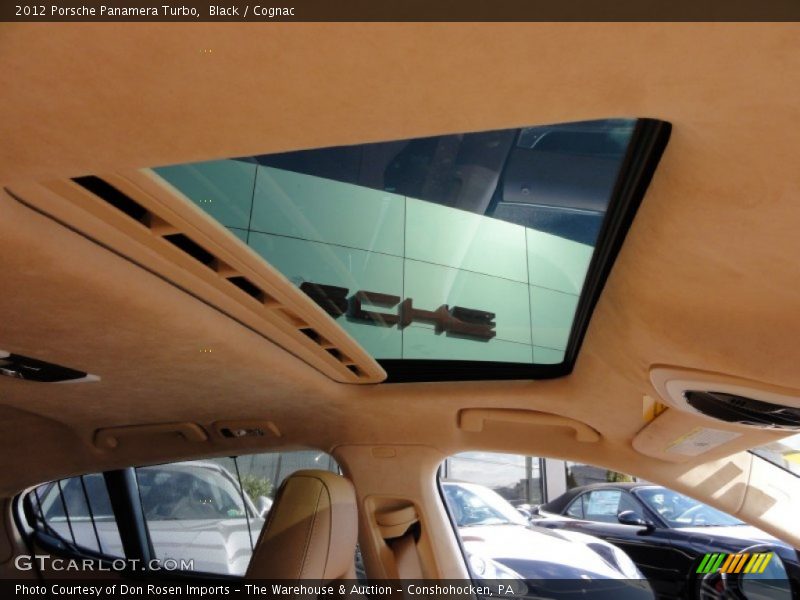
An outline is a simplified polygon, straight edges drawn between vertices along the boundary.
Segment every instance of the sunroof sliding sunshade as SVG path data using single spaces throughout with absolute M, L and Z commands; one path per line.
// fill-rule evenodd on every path
M 386 369 L 391 381 L 554 377 L 571 372 L 593 306 L 669 136 L 669 124 L 651 119 L 609 119 L 320 149 L 162 167 L 153 170 L 215 218 L 316 301 Z

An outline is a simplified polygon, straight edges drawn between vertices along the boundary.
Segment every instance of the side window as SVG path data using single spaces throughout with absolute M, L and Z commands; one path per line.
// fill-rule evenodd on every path
M 542 459 L 537 457 L 485 452 L 465 452 L 447 458 L 442 466 L 442 479 L 473 483 L 489 487 L 515 507 L 541 504 L 544 500 L 544 493 Z
M 338 465 L 328 454 L 312 451 L 297 451 L 174 463 L 138 468 L 136 472 L 145 519 L 156 558 L 162 560 L 190 561 L 194 571 L 218 574 L 244 575 L 277 490 L 286 477 L 301 469 L 321 469 L 338 472 Z
M 617 516 L 619 512 L 620 499 L 622 495 L 621 490 L 595 490 L 584 495 L 585 497 L 584 513 L 587 520 L 614 523 L 618 522 Z
M 246 496 L 240 493 L 236 481 L 222 465 L 198 462 L 199 463 L 182 463 L 137 469 L 137 479 L 144 515 L 148 522 L 171 520 L 197 520 L 243 518 L 247 516 L 255 517 L 256 513 L 247 503 Z M 245 514 L 249 508 L 249 515 Z
M 445 506 L 451 518 L 456 534 L 460 537 L 465 556 L 465 565 L 474 579 L 510 581 L 508 590 L 513 589 L 515 595 L 524 595 L 523 585 L 516 589 L 522 577 L 510 566 L 498 560 L 493 551 L 504 558 L 514 544 L 524 545 L 529 542 L 535 548 L 542 541 L 531 528 L 532 508 L 542 502 L 544 489 L 541 459 L 517 455 L 483 452 L 468 452 L 447 458 L 439 471 L 441 488 Z
M 629 493 L 623 492 L 621 496 L 619 505 L 618 512 L 628 511 L 632 511 L 644 519 L 645 516 L 643 508 Z
M 80 477 L 75 477 L 38 486 L 28 496 L 29 509 L 32 514 L 34 528 L 74 546 L 80 550 L 116 558 L 124 557 L 120 535 L 113 513 L 103 474 L 91 474 Z
M 583 506 L 585 494 L 583 494 L 574 499 L 567 509 L 565 513 L 568 516 L 579 519 L 584 519 L 584 511 Z
M 144 520 L 156 560 L 173 559 L 179 564 L 190 564 L 193 572 L 242 576 L 246 572 L 252 553 L 278 488 L 285 478 L 300 469 L 320 469 L 338 472 L 339 468 L 333 458 L 324 453 L 313 451 L 296 451 L 172 463 L 136 468 L 135 472 Z M 33 527 L 75 546 L 79 550 L 111 557 L 123 557 L 122 544 L 103 474 L 91 474 L 38 486 L 26 499 Z

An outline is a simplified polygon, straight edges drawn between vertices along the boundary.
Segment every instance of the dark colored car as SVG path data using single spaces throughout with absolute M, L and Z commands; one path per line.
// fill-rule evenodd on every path
M 574 488 L 554 500 L 534 508 L 532 522 L 538 526 L 575 531 L 599 537 L 623 549 L 648 579 L 659 598 L 697 598 L 702 578 L 696 571 L 706 555 L 712 553 L 736 554 L 756 546 L 772 549 L 779 558 L 796 592 L 800 591 L 800 563 L 796 550 L 772 536 L 721 511 L 664 487 L 645 483 L 600 483 Z
M 445 481 L 442 486 L 448 509 L 457 527 L 471 571 L 478 578 L 492 582 L 503 582 L 520 595 L 530 598 L 567 597 L 585 597 L 651 600 L 654 596 L 649 583 L 630 558 L 619 548 L 600 539 L 569 531 L 549 531 L 531 526 L 528 520 L 507 501 L 494 491 L 484 486 L 472 483 Z

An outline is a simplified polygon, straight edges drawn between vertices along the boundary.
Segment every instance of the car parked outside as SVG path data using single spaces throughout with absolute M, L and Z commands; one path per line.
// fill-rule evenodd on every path
M 442 487 L 448 509 L 460 536 L 470 567 L 475 577 L 487 580 L 516 580 L 520 591 L 530 596 L 549 597 L 553 594 L 590 593 L 599 597 L 608 594 L 616 598 L 653 598 L 652 592 L 645 578 L 625 552 L 599 538 L 569 531 L 554 531 L 533 527 L 525 517 L 507 501 L 491 489 L 478 484 L 448 481 L 442 481 Z
M 771 548 L 778 556 L 790 577 L 796 577 L 800 570 L 797 551 L 774 537 L 723 512 L 666 487 L 640 482 L 615 482 L 593 484 L 574 488 L 553 500 L 534 508 L 531 522 L 542 529 L 566 530 L 597 536 L 624 550 L 649 580 L 660 598 L 689 598 L 698 596 L 701 576 L 696 572 L 705 555 L 716 553 L 736 554 L 755 546 Z

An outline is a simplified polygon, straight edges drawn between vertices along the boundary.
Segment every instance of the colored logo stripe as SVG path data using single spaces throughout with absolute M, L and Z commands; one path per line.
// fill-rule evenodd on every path
M 707 554 L 706 554 L 697 569 L 696 573 L 706 573 L 706 568 L 709 561 L 711 555 Z
M 768 553 L 755 553 L 751 555 L 748 553 L 736 554 L 716 553 L 706 554 L 699 565 L 697 569 L 696 573 L 700 574 L 717 573 L 715 572 L 726 573 L 754 573 L 759 574 L 764 572 L 774 553 L 770 552 Z
M 723 573 L 730 573 L 731 565 L 735 562 L 739 555 L 730 554 L 725 561 L 722 566 L 720 571 Z
M 738 554 L 736 560 L 732 566 L 731 573 L 736 573 L 740 572 L 749 555 L 750 554 Z

